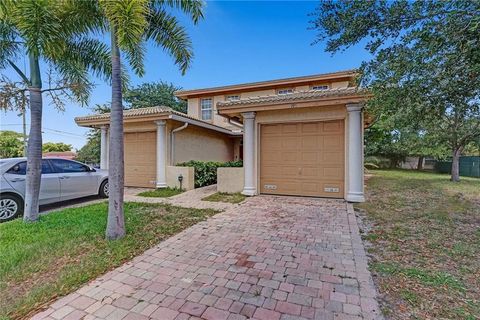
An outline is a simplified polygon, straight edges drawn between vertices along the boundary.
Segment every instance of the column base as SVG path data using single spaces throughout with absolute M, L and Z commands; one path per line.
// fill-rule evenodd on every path
M 255 196 L 256 194 L 256 189 L 253 187 L 245 187 L 241 193 L 244 195 L 249 196 Z
M 159 189 L 167 188 L 167 184 L 165 183 L 156 183 L 156 188 Z
M 349 192 L 346 197 L 346 200 L 350 202 L 357 202 L 357 203 L 361 202 L 365 202 L 365 198 L 363 193 L 359 192 Z

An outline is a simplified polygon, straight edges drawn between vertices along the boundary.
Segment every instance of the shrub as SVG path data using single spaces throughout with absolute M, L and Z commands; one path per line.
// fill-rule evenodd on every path
M 177 164 L 177 166 L 194 167 L 194 174 L 195 188 L 211 185 L 217 183 L 217 168 L 222 167 L 243 167 L 243 163 L 240 159 L 239 161 L 219 162 L 208 161 L 208 162 L 194 160 L 190 160 L 190 161 L 182 163 Z

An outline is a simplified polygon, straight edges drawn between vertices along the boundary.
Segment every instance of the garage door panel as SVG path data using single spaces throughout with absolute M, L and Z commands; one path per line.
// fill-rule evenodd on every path
M 154 187 L 156 178 L 156 132 L 139 132 L 137 133 L 125 133 L 124 145 L 125 147 L 125 154 L 124 158 L 125 162 L 125 186 L 144 187 Z
M 343 120 L 336 121 L 296 123 L 265 125 L 261 126 L 260 148 L 261 152 L 260 159 L 260 189 L 261 193 L 329 197 L 342 198 L 344 185 L 344 128 Z

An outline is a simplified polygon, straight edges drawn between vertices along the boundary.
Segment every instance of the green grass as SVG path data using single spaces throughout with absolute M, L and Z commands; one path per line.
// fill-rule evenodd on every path
M 127 261 L 168 237 L 215 214 L 214 210 L 189 209 L 161 204 L 125 203 L 125 220 L 127 231 L 125 238 L 115 241 L 105 241 L 107 203 L 101 203 L 78 208 L 66 209 L 40 217 L 39 223 L 26 224 L 19 220 L 0 224 L 0 319 L 15 319 L 24 317 L 53 299 L 71 292 L 90 280 Z
M 372 257 L 370 265 L 380 291 L 384 296 L 382 308 L 389 315 L 395 315 L 401 318 L 408 318 L 413 315 L 418 318 L 467 319 L 480 318 L 480 256 L 480 179 L 463 177 L 459 183 L 450 182 L 448 175 L 402 170 L 376 170 L 371 172 L 374 176 L 367 181 L 367 202 L 356 206 L 358 210 L 364 211 L 367 222 L 371 228 L 368 233 L 363 235 L 363 239 L 369 242 L 368 252 Z
M 242 202 L 245 200 L 246 196 L 241 194 L 242 193 L 222 193 L 218 192 L 218 193 L 213 194 L 202 199 L 202 200 L 206 201 L 219 202 L 223 202 L 237 204 Z
M 158 197 L 162 198 L 174 196 L 179 194 L 183 192 L 184 191 L 178 188 L 160 188 L 162 189 L 157 189 L 149 191 L 145 191 L 138 194 L 138 196 L 147 197 Z

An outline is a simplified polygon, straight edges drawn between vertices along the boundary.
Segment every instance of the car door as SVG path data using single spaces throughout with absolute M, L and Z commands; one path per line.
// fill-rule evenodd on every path
M 40 187 L 39 202 L 41 205 L 51 203 L 58 202 L 60 197 L 60 184 L 58 175 L 52 169 L 49 162 L 43 158 L 42 163 L 42 171 Z M 26 160 L 18 163 L 8 170 L 4 175 L 5 179 L 11 184 L 13 188 L 23 195 L 25 195 L 26 175 Z
M 89 167 L 81 163 L 73 161 L 61 159 L 49 159 L 55 171 L 59 173 L 60 185 L 60 197 L 62 201 L 86 196 L 95 194 L 98 192 L 97 187 L 97 176 L 91 171 Z

